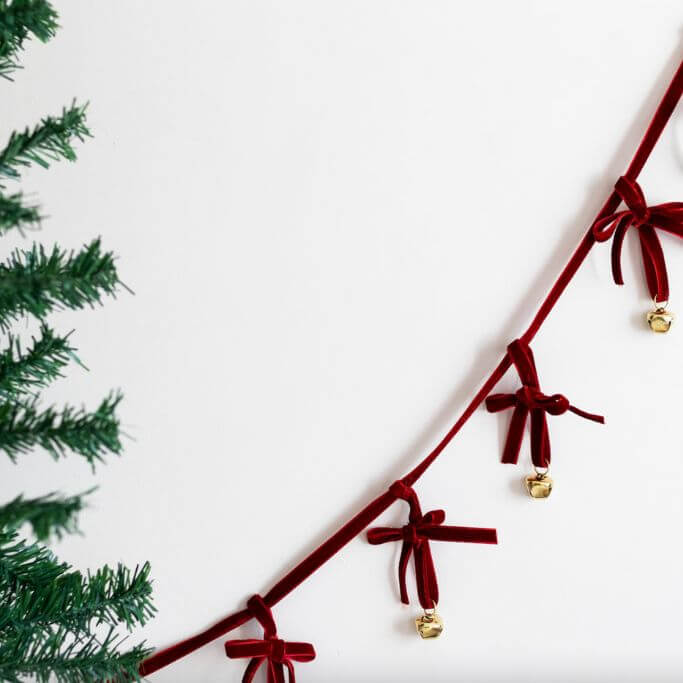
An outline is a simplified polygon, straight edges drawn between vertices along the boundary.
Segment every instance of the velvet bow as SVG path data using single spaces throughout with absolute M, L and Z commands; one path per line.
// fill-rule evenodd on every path
M 621 253 L 625 235 L 630 227 L 638 228 L 644 267 L 648 288 L 652 297 L 659 302 L 666 302 L 669 297 L 669 285 L 665 260 L 661 244 L 655 229 L 658 228 L 683 238 L 683 202 L 671 202 L 648 207 L 643 192 L 638 183 L 622 175 L 614 186 L 616 191 L 626 205 L 627 209 L 608 215 L 595 222 L 592 229 L 596 241 L 601 242 L 607 241 L 613 236 L 611 255 L 613 278 L 617 284 L 624 284 L 621 265 Z
M 284 667 L 288 672 L 289 683 L 295 683 L 295 675 L 293 662 L 309 662 L 315 658 L 315 652 L 312 644 L 299 642 L 287 642 L 278 638 L 275 624 L 271 611 L 260 596 L 254 595 L 247 603 L 247 608 L 262 626 L 264 630 L 264 636 L 262 640 L 254 639 L 230 640 L 225 643 L 225 650 L 228 658 L 251 658 L 243 676 L 242 683 L 251 683 L 257 671 L 263 662 L 267 662 L 267 683 L 285 683 Z
M 533 354 L 529 346 L 520 339 L 509 344 L 508 351 L 522 381 L 522 387 L 513 394 L 493 394 L 486 399 L 486 407 L 489 412 L 497 412 L 510 408 L 514 408 L 501 462 L 516 464 L 518 459 L 527 418 L 530 414 L 531 430 L 531 456 L 533 464 L 540 468 L 546 468 L 550 465 L 551 453 L 546 414 L 561 415 L 568 411 L 595 422 L 604 423 L 604 417 L 585 412 L 571 405 L 568 399 L 561 394 L 547 395 L 541 392 Z
M 428 609 L 435 607 L 438 600 L 438 584 L 433 560 L 429 544 L 430 540 L 496 544 L 497 540 L 496 529 L 477 528 L 453 526 L 444 526 L 445 514 L 444 510 L 435 510 L 422 514 L 417 496 L 413 489 L 399 480 L 390 489 L 399 498 L 406 500 L 410 506 L 409 523 L 400 528 L 388 527 L 378 527 L 369 530 L 367 536 L 369 543 L 375 545 L 391 542 L 402 541 L 398 572 L 401 602 L 409 604 L 406 582 L 406 575 L 409 558 L 414 554 L 417 586 L 419 601 L 423 608 Z

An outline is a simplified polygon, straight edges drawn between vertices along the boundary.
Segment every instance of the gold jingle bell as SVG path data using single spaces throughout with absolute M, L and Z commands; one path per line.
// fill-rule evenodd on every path
M 425 609 L 423 615 L 415 619 L 416 630 L 422 639 L 431 639 L 439 637 L 443 631 L 444 625 L 442 619 L 437 613 L 435 608 Z
M 535 474 L 530 475 L 525 478 L 525 483 L 527 491 L 532 498 L 537 499 L 543 499 L 548 498 L 552 490 L 553 485 L 553 481 L 547 472 L 549 471 L 546 467 L 545 471 L 540 471 L 539 468 L 535 468 Z
M 654 303 L 655 309 L 647 313 L 647 322 L 651 330 L 657 333 L 668 333 L 674 318 L 673 314 L 666 310 L 667 302 L 662 303 L 658 303 L 655 297 Z

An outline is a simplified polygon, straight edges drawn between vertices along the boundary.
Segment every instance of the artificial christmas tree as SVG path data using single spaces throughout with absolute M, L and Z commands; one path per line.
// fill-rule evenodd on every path
M 0 506 L 0 679 L 4 681 L 51 680 L 62 682 L 138 679 L 138 664 L 149 653 L 143 644 L 124 648 L 121 641 L 125 631 L 145 623 L 153 614 L 148 563 L 133 571 L 122 565 L 82 573 L 59 561 L 42 543 L 77 530 L 77 517 L 88 493 L 66 496 L 51 493 L 34 499 L 20 495 Z M 80 309 L 100 303 L 105 295 L 113 295 L 122 287 L 112 254 L 102 250 L 99 238 L 75 252 L 37 245 L 14 251 L 0 267 L 0 327 L 6 339 L 0 354 L 0 450 L 20 467 L 22 454 L 40 447 L 56 459 L 71 453 L 81 456 L 93 467 L 122 449 L 117 408 L 122 396 L 111 392 L 94 411 L 72 407 L 41 407 L 39 392 L 60 376 L 70 363 L 79 363 L 70 334 L 55 333 L 45 320 L 47 315 L 61 309 Z M 41 225 L 41 210 L 10 185 L 20 179 L 22 169 L 33 164 L 47 168 L 52 161 L 76 159 L 72 142 L 89 137 L 84 107 L 73 103 L 58 116 L 45 118 L 34 128 L 12 133 L 0 156 L 0 232 L 33 230 Z M 8 82 L 18 66 L 17 57 L 31 35 L 44 42 L 53 36 L 57 27 L 57 13 L 45 0 L 0 0 L 0 73 Z M 11 326 L 26 317 L 40 321 L 40 330 L 28 346 L 10 332 Z M 27 527 L 37 540 L 22 538 Z

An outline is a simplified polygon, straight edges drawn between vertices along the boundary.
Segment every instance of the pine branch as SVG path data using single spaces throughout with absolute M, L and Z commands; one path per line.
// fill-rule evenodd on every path
M 32 346 L 22 353 L 20 341 L 10 335 L 8 346 L 0 352 L 0 398 L 7 398 L 33 393 L 34 389 L 44 388 L 55 379 L 62 377 L 61 370 L 72 360 L 82 365 L 69 341 L 70 333 L 59 337 L 47 325 L 42 325 L 40 338 L 32 337 Z
M 13 500 L 0 507 L 0 529 L 15 530 L 27 523 L 31 525 L 33 533 L 38 540 L 47 541 L 53 535 L 60 539 L 65 534 L 78 533 L 78 515 L 84 507 L 84 497 L 93 491 L 92 489 L 84 493 L 68 497 L 59 496 L 55 493 L 32 499 L 26 499 L 20 495 Z
M 109 453 L 120 454 L 122 447 L 120 440 L 119 421 L 115 413 L 122 396 L 117 393 L 113 393 L 102 401 L 99 407 L 93 412 L 88 412 L 83 408 L 77 409 L 68 405 L 59 411 L 53 406 L 43 411 L 38 411 L 36 399 L 27 404 L 15 403 L 0 404 L 0 451 L 4 451 L 12 461 L 16 461 L 18 455 L 29 451 L 36 446 L 42 447 L 56 459 L 65 456 L 69 450 L 83 456 L 92 466 L 97 461 L 102 461 L 105 454 Z
M 75 137 L 82 141 L 91 135 L 86 123 L 86 105 L 78 106 L 75 102 L 68 108 L 63 108 L 61 116 L 57 117 L 47 116 L 31 130 L 27 127 L 23 132 L 13 131 L 6 146 L 0 153 L 0 175 L 14 179 L 19 178 L 21 168 L 36 164 L 47 169 L 50 162 L 62 159 L 73 161 L 77 158 L 72 143 Z
M 101 244 L 99 238 L 84 247 L 77 253 L 64 251 L 55 245 L 49 255 L 41 245 L 34 244 L 30 250 L 15 250 L 6 262 L 0 265 L 0 329 L 7 329 L 11 321 L 29 314 L 41 319 L 53 310 L 64 308 L 79 309 L 101 303 L 104 294 L 114 296 L 122 284 L 119 280 L 112 252 L 101 252 Z
M 132 572 L 120 563 L 115 570 L 105 566 L 86 577 L 75 571 L 63 575 L 50 585 L 38 588 L 20 586 L 7 602 L 0 616 L 0 639 L 14 633 L 45 631 L 58 627 L 75 634 L 90 633 L 93 627 L 104 625 L 114 627 L 121 623 L 129 630 L 136 626 L 143 626 L 155 613 L 151 600 L 150 565 L 146 564 Z
M 44 587 L 50 585 L 69 570 L 69 566 L 58 561 L 50 550 L 36 543 L 28 543 L 24 540 L 19 540 L 17 532 L 0 529 L 0 594 L 6 595 L 15 591 L 20 584 L 33 587 Z
M 0 75 L 8 79 L 11 72 L 19 67 L 16 60 L 19 51 L 23 49 L 24 42 L 31 34 L 42 42 L 46 42 L 53 37 L 57 28 L 57 13 L 51 5 L 44 0 L 0 0 Z
M 15 532 L 0 531 L 0 598 L 3 608 L 0 612 L 0 681 L 22 681 L 26 676 L 42 681 L 82 682 L 97 680 L 138 680 L 137 669 L 139 662 L 150 653 L 141 644 L 126 652 L 120 650 L 121 639 L 115 636 L 115 627 L 121 622 L 129 629 L 144 624 L 155 612 L 151 599 L 150 568 L 148 562 L 132 572 L 120 564 L 115 570 L 106 566 L 94 573 L 86 576 L 57 561 L 50 551 L 38 545 L 19 541 Z M 100 642 L 90 631 L 99 626 L 110 626 L 106 639 Z
M 69 640 L 69 633 L 62 629 L 54 629 L 45 637 L 32 637 L 28 635 L 0 644 L 0 679 L 15 683 L 21 683 L 25 675 L 33 678 L 39 683 L 92 683 L 96 681 L 122 682 L 130 680 L 139 681 L 138 665 L 151 651 L 142 643 L 126 651 L 120 651 L 123 639 L 116 637 L 112 629 L 101 642 L 94 635 Z
M 22 353 L 20 340 L 10 335 L 8 346 L 0 352 L 0 399 L 7 399 L 28 394 L 35 394 L 34 390 L 46 387 L 52 381 L 62 376 L 61 370 L 72 360 L 82 365 L 69 341 L 70 334 L 58 337 L 47 325 L 42 325 L 40 338 L 32 337 L 32 346 Z
M 156 613 L 151 601 L 150 567 L 148 563 L 132 571 L 120 565 L 115 570 L 105 566 L 93 574 L 84 575 L 57 561 L 50 551 L 39 545 L 19 541 L 16 532 L 0 531 L 0 603 L 4 606 L 0 613 L 0 681 L 22 681 L 26 677 L 33 677 L 40 681 L 81 682 L 99 680 L 138 680 L 137 669 L 139 662 L 150 653 L 141 644 L 124 653 L 120 648 L 122 640 L 115 635 L 115 627 L 122 623 L 129 629 L 144 623 Z M 93 628 L 109 627 L 107 637 L 101 642 L 92 632 Z
M 144 626 L 154 615 L 156 611 L 152 604 L 152 590 L 150 577 L 151 565 L 147 562 L 141 567 L 136 567 L 134 571 L 119 563 L 115 570 L 105 565 L 93 574 L 89 573 L 87 579 L 83 581 L 81 605 L 72 605 L 67 618 L 76 619 L 76 623 L 87 624 L 86 619 L 93 619 L 97 625 L 106 624 L 112 625 L 122 623 L 130 631 L 136 626 Z
M 4 234 L 16 228 L 23 236 L 25 230 L 37 229 L 40 225 L 42 216 L 39 211 L 39 207 L 35 205 L 28 205 L 24 203 L 24 197 L 22 193 L 15 193 L 7 196 L 0 193 L 0 234 Z

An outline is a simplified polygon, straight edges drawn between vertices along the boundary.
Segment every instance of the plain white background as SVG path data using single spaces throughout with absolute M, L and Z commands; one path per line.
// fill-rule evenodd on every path
M 635 0 L 552 2 L 297 2 L 59 3 L 64 28 L 50 46 L 30 45 L 15 84 L 3 83 L 3 134 L 57 111 L 74 96 L 89 101 L 94 139 L 80 148 L 80 161 L 26 174 L 22 187 L 39 198 L 49 218 L 39 239 L 75 248 L 97 234 L 118 254 L 121 277 L 135 290 L 95 311 L 53 316 L 58 330 L 70 330 L 90 373 L 74 368 L 46 398 L 92 405 L 113 386 L 125 389 L 126 454 L 93 473 L 76 456 L 56 465 L 41 452 L 0 468 L 3 498 L 101 485 L 81 523 L 84 536 L 65 539 L 55 550 L 78 567 L 152 561 L 158 617 L 139 636 L 160 647 L 192 634 L 240 607 L 252 592 L 263 591 L 426 453 L 445 432 L 514 337 L 521 333 L 628 160 L 681 57 L 681 2 Z M 542 384 L 549 393 L 561 391 L 581 408 L 608 416 L 604 428 L 569 415 L 551 420 L 556 490 L 546 504 L 527 500 L 519 483 L 530 467 L 526 442 L 518 468 L 498 463 L 509 417 L 479 411 L 418 486 L 425 509 L 444 507 L 452 524 L 498 527 L 500 546 L 434 544 L 446 632 L 438 642 L 421 642 L 411 629 L 418 607 L 399 604 L 396 583 L 397 546 L 371 547 L 360 537 L 274 610 L 283 638 L 313 642 L 319 657 L 296 668 L 301 682 L 394 681 L 493 682 L 672 681 L 681 679 L 683 433 L 681 429 L 683 322 L 668 337 L 653 336 L 642 324 L 648 304 L 636 242 L 628 236 L 623 289 L 611 283 L 608 246 L 596 247 L 534 343 Z M 641 177 L 650 204 L 681 199 L 683 119 L 680 107 Z M 150 678 L 161 683 L 240 681 L 245 663 L 226 660 L 221 639 Z M 683 244 L 665 236 L 674 310 L 683 315 Z M 397 504 L 380 521 L 400 525 L 406 511 Z M 8 236 L 3 251 L 31 242 Z M 513 390 L 518 383 L 510 373 L 499 387 Z M 231 637 L 258 635 L 252 624 Z

